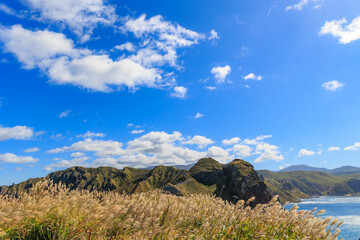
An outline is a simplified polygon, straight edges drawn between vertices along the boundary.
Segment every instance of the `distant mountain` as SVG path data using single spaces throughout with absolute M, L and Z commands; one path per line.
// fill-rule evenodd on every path
M 246 200 L 255 196 L 255 200 L 252 204 L 269 202 L 272 196 L 263 181 L 260 180 L 257 173 L 251 164 L 243 160 L 236 159 L 228 164 L 221 164 L 211 158 L 203 158 L 188 170 L 176 168 L 172 166 L 158 166 L 151 169 L 139 169 L 126 167 L 122 170 L 110 167 L 89 168 L 79 167 L 74 167 L 64 170 L 51 173 L 44 178 L 40 178 L 30 179 L 24 182 L 10 186 L 4 186 L 0 187 L 0 194 L 12 194 L 17 195 L 18 192 L 26 191 L 40 181 L 47 179 L 51 180 L 55 183 L 63 182 L 69 189 L 108 191 L 123 192 L 129 194 L 150 191 L 154 189 L 162 189 L 173 194 L 180 195 L 199 193 L 213 194 L 229 201 L 235 202 L 241 199 Z
M 306 165 L 292 165 L 294 166 L 290 166 L 283 169 L 278 172 L 284 172 L 301 171 L 318 171 L 327 172 L 330 170 L 326 168 L 321 168 L 313 167 Z
M 345 166 L 337 168 L 336 168 L 329 171 L 330 174 L 338 175 L 347 174 L 360 173 L 360 169 L 359 167 L 349 166 Z
M 306 165 L 295 165 L 284 168 L 278 172 L 286 172 L 301 171 L 305 171 L 310 172 L 317 171 L 324 172 L 335 175 L 340 175 L 349 174 L 360 173 L 360 169 L 359 167 L 349 166 L 344 166 L 337 168 L 333 169 L 321 168 L 313 167 Z

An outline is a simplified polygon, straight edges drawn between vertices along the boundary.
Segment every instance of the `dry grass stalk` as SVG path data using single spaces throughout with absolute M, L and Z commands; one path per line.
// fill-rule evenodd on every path
M 323 220 L 314 216 L 314 212 L 298 211 L 296 205 L 289 210 L 284 209 L 275 196 L 268 204 L 259 204 L 251 209 L 244 201 L 240 201 L 236 204 L 229 203 L 213 196 L 205 195 L 193 195 L 181 197 L 161 193 L 161 190 L 130 195 L 125 195 L 109 192 L 92 192 L 75 190 L 71 191 L 60 184 L 44 181 L 33 187 L 29 193 L 23 193 L 17 198 L 6 196 L 0 197 L 0 239 L 336 239 L 339 233 L 337 229 L 341 224 L 336 220 L 327 219 Z

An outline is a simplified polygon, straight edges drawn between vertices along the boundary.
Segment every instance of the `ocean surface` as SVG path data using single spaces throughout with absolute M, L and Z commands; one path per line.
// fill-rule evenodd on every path
M 317 210 L 323 209 L 327 212 L 319 217 L 326 218 L 330 216 L 344 221 L 343 225 L 339 229 L 341 230 L 341 234 L 339 235 L 339 239 L 352 240 L 360 240 L 360 197 L 321 197 L 317 198 L 306 199 L 299 203 L 298 202 L 299 210 L 313 210 L 316 206 Z M 285 208 L 292 207 L 293 204 L 288 204 Z

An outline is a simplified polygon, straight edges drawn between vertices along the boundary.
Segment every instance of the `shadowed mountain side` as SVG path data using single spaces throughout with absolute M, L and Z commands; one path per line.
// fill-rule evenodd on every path
M 221 164 L 211 158 L 205 158 L 199 160 L 190 170 L 180 169 L 169 166 L 158 166 L 152 169 L 139 169 L 126 167 L 122 170 L 110 167 L 87 168 L 81 167 L 74 167 L 64 170 L 51 173 L 45 178 L 51 180 L 55 183 L 63 182 L 69 189 L 108 191 L 123 192 L 129 194 L 149 191 L 155 189 L 160 189 L 178 195 L 183 195 L 197 193 L 201 193 L 214 194 L 226 200 L 235 202 L 241 199 L 246 200 L 254 196 L 256 200 L 251 204 L 261 203 L 265 203 L 271 200 L 271 195 L 268 191 L 265 184 L 259 178 L 256 172 L 251 164 L 242 160 L 237 159 L 228 164 Z M 1 194 L 16 194 L 17 192 L 26 191 L 30 188 L 37 182 L 43 180 L 44 178 L 34 178 L 21 183 L 10 186 L 4 186 L 0 188 Z

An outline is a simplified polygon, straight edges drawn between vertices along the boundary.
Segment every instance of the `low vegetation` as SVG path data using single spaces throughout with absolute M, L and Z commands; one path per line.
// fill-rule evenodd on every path
M 0 239 L 335 239 L 339 233 L 338 227 L 342 224 L 335 220 L 318 218 L 314 211 L 297 211 L 296 204 L 291 210 L 287 210 L 278 202 L 276 196 L 268 204 L 258 204 L 252 209 L 249 205 L 253 198 L 245 202 L 241 200 L 234 204 L 230 203 L 212 195 L 199 194 L 180 196 L 165 194 L 160 190 L 156 190 L 128 195 L 115 192 L 103 192 L 83 190 L 71 190 L 60 183 L 56 184 L 50 181 L 40 181 L 27 192 L 21 192 L 15 197 L 11 195 L 3 195 L 0 199 Z

